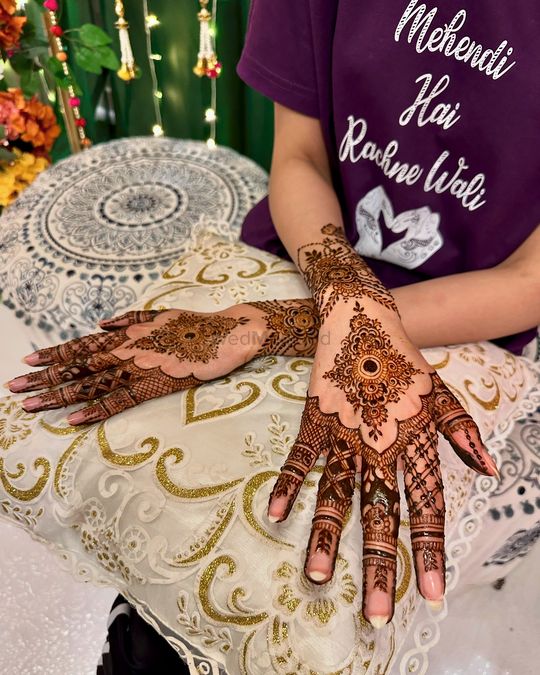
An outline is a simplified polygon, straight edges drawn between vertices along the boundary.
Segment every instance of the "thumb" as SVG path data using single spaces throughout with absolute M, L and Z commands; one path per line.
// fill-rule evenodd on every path
M 483 444 L 478 426 L 437 374 L 433 372 L 432 377 L 434 388 L 434 419 L 438 430 L 448 441 L 458 456 L 465 464 L 479 473 L 490 476 L 496 476 L 500 481 L 500 473 L 494 461 Z

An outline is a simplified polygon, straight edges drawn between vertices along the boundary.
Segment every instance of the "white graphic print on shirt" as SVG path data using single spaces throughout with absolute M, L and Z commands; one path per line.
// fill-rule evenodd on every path
M 363 256 L 386 261 L 408 269 L 413 269 L 421 265 L 442 247 L 443 239 L 439 230 L 440 215 L 431 211 L 427 206 L 403 212 L 395 217 L 393 207 L 383 187 L 379 186 L 368 193 L 358 202 L 355 212 L 356 227 L 360 238 L 354 248 Z M 404 232 L 404 236 L 383 249 L 383 239 L 381 219 L 390 231 L 396 233 Z

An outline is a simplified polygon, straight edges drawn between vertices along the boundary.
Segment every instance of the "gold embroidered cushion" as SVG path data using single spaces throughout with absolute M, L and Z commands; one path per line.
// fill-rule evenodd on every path
M 71 428 L 65 423 L 66 411 L 25 414 L 14 395 L 0 400 L 1 514 L 25 528 L 31 535 L 53 547 L 76 576 L 115 585 L 193 664 L 212 659 L 231 673 L 267 674 L 271 672 L 384 673 L 406 646 L 405 662 L 410 664 L 429 647 L 419 633 L 420 617 L 433 623 L 415 589 L 407 519 L 402 522 L 399 544 L 397 602 L 394 621 L 377 635 L 361 616 L 361 533 L 358 503 L 354 504 L 345 529 L 334 579 L 322 588 L 309 584 L 302 574 L 304 552 L 314 506 L 320 465 L 310 474 L 287 524 L 270 524 L 264 516 L 269 492 L 297 432 L 312 361 L 300 358 L 264 357 L 218 381 L 143 404 L 103 423 L 83 428 Z M 194 240 L 191 252 L 169 268 L 137 307 L 154 308 L 177 307 L 209 311 L 247 300 L 307 296 L 307 291 L 292 264 L 242 244 L 211 235 Z M 486 343 L 425 350 L 426 357 L 475 418 L 496 452 L 512 422 L 532 405 L 530 392 L 538 377 L 531 362 Z M 447 512 L 449 588 L 457 583 L 459 562 L 480 530 L 480 523 L 494 480 L 476 476 L 456 459 L 446 442 L 441 441 Z

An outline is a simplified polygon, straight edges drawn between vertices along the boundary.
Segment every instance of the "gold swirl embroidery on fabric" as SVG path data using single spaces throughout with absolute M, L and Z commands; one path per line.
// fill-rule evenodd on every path
M 104 424 L 100 424 L 98 428 L 97 435 L 98 442 L 103 459 L 116 466 L 127 467 L 134 467 L 143 463 L 152 457 L 158 449 L 159 445 L 159 441 L 153 437 L 148 437 L 140 442 L 141 447 L 150 446 L 149 450 L 145 452 L 140 452 L 128 455 L 119 454 L 113 451 L 106 437 Z
M 184 566 L 189 565 L 203 558 L 214 549 L 230 522 L 234 514 L 235 508 L 234 500 L 230 505 L 225 515 L 213 532 L 205 544 L 198 550 L 188 557 L 183 558 L 180 556 L 176 556 L 173 562 L 175 565 Z
M 62 498 L 66 498 L 66 494 L 61 485 L 62 475 L 64 469 L 71 456 L 87 436 L 89 432 L 87 431 L 76 437 L 61 456 L 56 467 L 53 482 L 55 492 Z
M 8 478 L 10 474 L 5 468 L 4 464 L 4 460 L 0 457 L 0 480 L 5 490 L 10 496 L 19 501 L 26 502 L 33 500 L 39 496 L 44 489 L 49 479 L 51 467 L 49 461 L 43 457 L 37 457 L 34 462 L 33 467 L 36 471 L 41 468 L 43 472 L 33 487 L 26 489 L 21 489 L 14 486 L 9 482 Z M 19 472 L 17 478 L 21 477 L 26 470 L 24 466 L 19 463 L 17 466 Z
M 271 385 L 274 391 L 280 396 L 286 399 L 302 402 L 306 400 L 306 396 L 301 396 L 287 391 L 283 388 L 282 384 L 290 384 L 294 379 L 291 375 L 284 373 L 273 378 Z M 312 366 L 313 360 L 311 359 L 299 359 L 292 361 L 289 367 L 294 373 L 304 374 L 306 370 Z
M 190 288 L 197 288 L 199 285 L 192 283 L 171 282 L 170 284 L 172 287 L 162 291 L 162 292 L 146 301 L 143 307 L 144 310 L 159 309 L 167 309 L 164 307 L 156 307 L 155 303 L 162 298 L 170 294 L 175 293 L 179 291 L 183 291 Z
M 445 368 L 448 364 L 450 360 L 451 355 L 449 351 L 447 351 L 445 357 L 440 361 L 436 363 L 432 363 L 429 359 L 426 359 L 435 370 L 439 370 Z
M 500 390 L 497 382 L 494 380 L 490 383 L 487 382 L 485 378 L 481 378 L 481 382 L 484 387 L 489 390 L 495 389 L 495 392 L 491 399 L 485 400 L 476 395 L 472 390 L 472 386 L 475 384 L 472 380 L 466 379 L 464 383 L 466 390 L 471 397 L 475 401 L 483 408 L 488 411 L 493 411 L 497 409 L 500 403 Z
M 247 482 L 242 495 L 243 507 L 244 515 L 248 524 L 259 534 L 266 539 L 280 546 L 295 547 L 291 544 L 277 538 L 272 535 L 263 528 L 256 518 L 253 509 L 253 502 L 256 494 L 260 487 L 269 480 L 278 476 L 280 474 L 276 471 L 270 470 L 255 475 Z
M 217 495 L 225 492 L 235 487 L 245 479 L 241 478 L 237 479 L 225 483 L 201 487 L 187 488 L 178 485 L 171 481 L 168 475 L 166 461 L 171 456 L 175 458 L 173 465 L 181 463 L 184 458 L 184 452 L 179 448 L 170 448 L 164 452 L 158 459 L 156 465 L 155 472 L 159 482 L 164 489 L 171 495 L 184 499 L 199 499 Z
M 397 547 L 398 557 L 401 561 L 402 567 L 402 579 L 396 591 L 396 603 L 398 603 L 405 595 L 410 585 L 412 569 L 410 553 L 400 537 L 397 542 Z
M 230 414 L 239 410 L 246 408 L 257 400 L 261 394 L 261 390 L 259 386 L 252 382 L 243 381 L 236 384 L 235 388 L 238 392 L 243 387 L 248 387 L 250 392 L 246 399 L 238 403 L 232 405 L 198 414 L 195 413 L 196 398 L 196 393 L 199 387 L 194 387 L 187 390 L 185 397 L 185 419 L 184 424 L 186 425 Z
M 241 675 L 250 675 L 250 674 L 247 668 L 247 655 L 249 648 L 251 642 L 257 631 L 252 631 L 251 633 L 247 634 L 240 648 L 241 659 L 239 662 L 241 673 Z
M 240 269 L 236 274 L 239 278 L 246 279 L 251 279 L 256 278 L 265 274 L 267 270 L 267 266 L 263 261 L 247 256 L 243 256 L 235 261 L 236 262 L 243 261 L 241 262 L 249 261 L 255 263 L 256 267 L 255 272 L 247 272 L 239 265 Z M 195 278 L 198 283 L 205 285 L 216 285 L 225 283 L 230 280 L 231 275 L 224 273 L 218 274 L 216 278 L 205 278 L 205 274 L 215 263 L 221 261 L 213 261 L 200 269 Z
M 206 615 L 215 621 L 228 624 L 232 624 L 242 626 L 252 626 L 262 622 L 268 618 L 267 612 L 262 612 L 255 614 L 227 614 L 220 610 L 211 603 L 210 598 L 210 591 L 218 570 L 225 565 L 226 569 L 226 575 L 229 577 L 235 573 L 237 568 L 236 563 L 232 557 L 227 555 L 221 555 L 212 561 L 203 571 L 200 578 L 198 590 L 198 595 L 202 608 Z
M 39 424 L 42 428 L 51 433 L 55 435 L 61 436 L 74 435 L 80 433 L 81 429 L 82 429 L 91 425 L 79 425 L 75 427 L 71 426 L 63 427 L 57 427 L 47 423 L 44 419 L 40 419 Z

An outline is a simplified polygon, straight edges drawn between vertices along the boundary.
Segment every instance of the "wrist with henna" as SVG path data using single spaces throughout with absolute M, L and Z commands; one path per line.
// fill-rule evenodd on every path
M 351 299 L 369 298 L 389 310 L 398 314 L 397 306 L 391 294 L 349 243 L 342 229 L 332 224 L 327 224 L 321 228 L 322 240 L 307 244 L 297 250 L 297 264 L 314 299 L 322 320 L 327 318 L 339 300 L 346 302 Z

